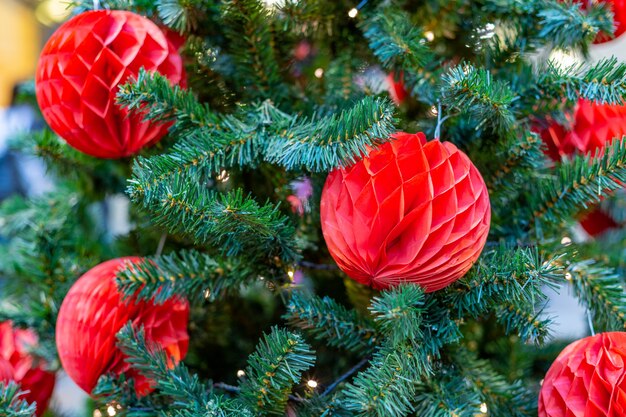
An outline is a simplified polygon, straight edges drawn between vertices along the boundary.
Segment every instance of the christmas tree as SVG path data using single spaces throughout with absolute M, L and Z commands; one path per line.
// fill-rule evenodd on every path
M 615 58 L 566 66 L 552 59 L 556 50 L 588 56 L 591 43 L 606 42 L 624 29 L 626 5 L 622 1 L 496 0 L 430 0 L 426 1 L 242 0 L 75 0 L 72 17 L 53 34 L 42 52 L 33 91 L 49 129 L 17 140 L 15 145 L 43 157 L 58 186 L 37 198 L 14 197 L 0 204 L 0 276 L 5 277 L 0 296 L 0 416 L 31 416 L 44 414 L 57 371 L 64 371 L 93 398 L 93 416 L 418 416 L 422 417 L 619 416 L 626 410 L 624 375 L 626 304 L 623 282 L 625 208 L 619 194 L 626 181 L 626 65 Z M 551 292 L 569 287 L 588 311 L 590 330 L 599 334 L 561 351 L 565 344 L 550 337 L 551 319 L 542 313 Z M 123 195 L 129 199 L 127 229 L 114 231 L 107 216 Z M 573 228 L 588 230 L 587 239 L 571 239 Z

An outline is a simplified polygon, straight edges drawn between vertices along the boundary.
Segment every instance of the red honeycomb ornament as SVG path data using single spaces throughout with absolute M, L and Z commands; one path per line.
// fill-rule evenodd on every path
M 626 415 L 626 332 L 608 332 L 585 338 L 572 343 L 561 352 L 548 371 L 544 379 L 539 397 L 539 417 L 622 417 Z
M 45 363 L 33 357 L 29 352 L 38 344 L 38 338 L 32 330 L 14 328 L 11 322 L 1 322 L 0 327 L 0 381 L 13 380 L 19 384 L 21 391 L 28 392 L 21 398 L 30 403 L 36 402 L 36 415 L 41 417 L 47 408 L 55 384 L 55 374 L 45 369 Z
M 115 98 L 119 85 L 136 76 L 142 66 L 148 71 L 157 71 L 166 77 L 175 85 L 183 81 L 183 62 L 174 45 L 152 21 L 131 12 L 102 10 L 86 12 L 76 16 L 59 27 L 46 44 L 41 54 L 36 73 L 36 93 L 38 102 L 46 121 L 54 131 L 72 146 L 82 152 L 100 158 L 121 158 L 135 154 L 143 148 L 160 140 L 167 132 L 168 124 L 143 121 L 143 114 L 130 114 L 115 103 Z
M 428 293 L 444 288 L 464 275 L 480 255 L 487 238 L 491 219 L 489 196 L 481 175 L 466 155 L 450 143 L 437 140 L 427 142 L 424 134 L 396 133 L 391 141 L 372 151 L 362 160 L 348 168 L 335 170 L 329 174 L 322 193 L 321 208 L 322 231 L 330 253 L 341 269 L 354 280 L 378 289 L 386 288 L 404 282 L 419 283 Z
M 566 127 L 557 123 L 552 123 L 546 128 L 540 130 L 541 137 L 547 145 L 550 157 L 555 160 L 578 153 L 582 154 L 595 153 L 598 149 L 602 149 L 614 139 L 626 135 L 626 105 L 599 104 L 591 101 L 580 99 L 572 114 L 568 115 L 570 126 Z
M 136 391 L 140 395 L 148 394 L 153 388 L 154 383 L 133 369 L 125 362 L 123 353 L 118 349 L 116 335 L 125 324 L 132 321 L 134 327 L 144 327 L 146 339 L 161 346 L 174 363 L 178 363 L 187 353 L 188 341 L 187 325 L 189 313 L 189 307 L 186 301 L 171 299 L 159 305 L 149 301 L 136 301 L 124 302 L 115 282 L 115 275 L 127 263 L 138 263 L 140 258 L 130 257 L 110 260 L 98 265 L 87 272 L 71 287 L 63 302 L 58 315 L 56 330 L 56 343 L 61 362 L 68 375 L 86 392 L 91 393 L 101 375 L 109 373 L 116 375 L 125 374 L 135 380 Z

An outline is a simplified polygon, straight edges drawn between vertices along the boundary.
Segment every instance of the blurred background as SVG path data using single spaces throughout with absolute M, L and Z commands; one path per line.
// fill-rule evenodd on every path
M 40 50 L 56 27 L 70 15 L 68 0 L 0 0 L 0 202 L 12 195 L 18 194 L 31 196 L 43 193 L 53 187 L 53 180 L 47 177 L 43 164 L 35 158 L 11 149 L 11 139 L 44 127 L 36 108 L 36 103 L 20 100 L 20 91 L 32 91 L 35 68 Z M 577 301 L 565 290 L 559 295 L 554 297 L 544 314 L 556 318 L 555 337 L 565 339 L 581 338 L 588 333 L 587 317 L 584 310 L 578 306 Z M 85 416 L 87 396 L 66 377 L 59 375 L 52 407 L 64 416 Z M 594 45 L 591 51 L 591 59 L 595 60 L 613 55 L 626 62 L 626 35 L 613 41 L 599 45 Z M 126 227 L 123 213 L 125 201 L 120 201 L 120 215 L 109 217 L 109 228 L 122 232 Z M 573 64 L 583 58 L 576 56 L 558 54 L 553 57 L 565 64 Z M 584 235 L 576 236 L 579 232 L 572 230 L 572 239 L 582 239 Z

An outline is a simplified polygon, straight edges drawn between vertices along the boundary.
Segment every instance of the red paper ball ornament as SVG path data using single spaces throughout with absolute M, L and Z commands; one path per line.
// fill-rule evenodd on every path
M 626 415 L 626 332 L 608 332 L 578 340 L 565 348 L 553 363 L 544 379 L 539 397 L 539 417 L 621 417 Z
M 609 144 L 614 138 L 620 138 L 626 134 L 626 105 L 599 104 L 591 101 L 580 99 L 570 117 L 571 126 L 567 127 L 554 123 L 539 132 L 548 147 L 549 154 L 552 159 L 557 160 L 563 156 L 567 156 L 578 153 L 582 154 L 593 153 Z
M 41 416 L 46 410 L 55 385 L 55 373 L 45 370 L 45 363 L 33 357 L 29 352 L 38 344 L 38 338 L 32 330 L 14 329 L 11 322 L 1 322 L 0 327 L 0 380 L 12 380 L 19 384 L 22 391 L 28 391 L 22 398 L 29 403 L 36 402 L 36 415 Z
M 139 395 L 145 395 L 153 389 L 153 383 L 130 367 L 125 361 L 123 353 L 118 349 L 116 335 L 123 326 L 130 321 L 138 328 L 144 327 L 146 339 L 154 342 L 162 347 L 174 363 L 178 363 L 187 353 L 188 341 L 187 325 L 189 313 L 189 307 L 186 301 L 171 299 L 159 305 L 149 301 L 132 301 L 126 304 L 116 286 L 114 275 L 128 263 L 138 263 L 140 258 L 131 257 L 110 260 L 100 264 L 85 273 L 71 288 L 63 302 L 58 315 L 56 330 L 56 343 L 61 362 L 68 375 L 86 392 L 91 393 L 101 375 L 109 373 L 117 375 L 124 373 L 129 377 L 134 378 L 136 390 Z
M 397 79 L 395 73 L 390 73 L 387 77 L 388 91 L 391 98 L 394 103 L 399 106 L 404 102 L 408 94 L 405 87 L 403 74 Z
M 491 218 L 489 196 L 481 175 L 466 155 L 450 143 L 437 140 L 427 142 L 424 134 L 397 133 L 386 143 L 349 168 L 335 170 L 329 174 L 323 190 L 321 202 L 321 220 L 324 237 L 330 253 L 341 269 L 354 280 L 378 289 L 383 289 L 404 282 L 418 283 L 429 293 L 447 286 L 464 275 L 479 256 L 487 239 Z
M 163 33 L 152 21 L 131 12 L 102 10 L 82 13 L 63 24 L 49 39 L 41 54 L 36 73 L 36 93 L 38 102 L 46 121 L 54 131 L 72 146 L 80 151 L 99 158 L 120 158 L 133 155 L 143 148 L 160 140 L 167 133 L 168 124 L 143 121 L 143 114 L 131 114 L 114 103 L 119 85 L 136 76 L 142 66 L 148 71 L 157 71 L 166 77 L 174 84 L 180 83 L 183 76 L 182 60 L 173 43 L 169 42 Z

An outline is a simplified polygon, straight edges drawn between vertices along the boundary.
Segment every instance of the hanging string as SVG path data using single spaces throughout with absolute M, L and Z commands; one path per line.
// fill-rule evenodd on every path
M 162 253 L 164 248 L 165 242 L 166 244 L 167 233 L 163 233 L 160 238 L 157 249 L 155 255 L 157 257 L 161 256 Z
M 595 331 L 591 315 L 591 314 L 588 308 L 587 311 L 587 315 L 588 323 L 590 330 L 592 336 L 595 336 Z

